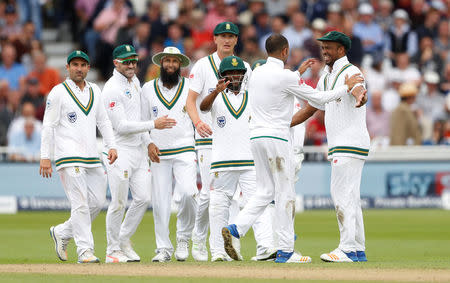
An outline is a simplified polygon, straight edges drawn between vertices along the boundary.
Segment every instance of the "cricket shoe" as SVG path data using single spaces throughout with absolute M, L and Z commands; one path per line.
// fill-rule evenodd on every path
M 189 254 L 189 245 L 188 240 L 181 239 L 177 239 L 177 245 L 175 255 L 176 260 L 179 261 L 184 261 L 188 258 Z
M 273 248 L 267 248 L 264 253 L 259 254 L 251 258 L 252 261 L 270 261 L 275 260 L 277 254 L 277 250 Z
M 120 245 L 121 250 L 129 259 L 128 263 L 129 262 L 140 262 L 140 257 L 134 250 L 129 240 L 126 242 L 122 242 Z
M 171 255 L 169 251 L 164 249 L 158 251 L 156 256 L 152 258 L 152 262 L 167 262 L 171 261 Z
M 238 232 L 235 224 L 232 224 L 222 228 L 222 235 L 224 242 L 224 247 L 225 251 L 232 259 L 237 261 L 242 260 L 242 256 L 241 256 L 238 248 L 241 248 L 236 246 L 235 246 L 237 242 L 233 241 L 233 238 L 239 239 L 239 234 Z
M 296 252 L 284 252 L 280 250 L 278 250 L 275 261 L 277 263 L 309 263 L 311 262 L 311 258 L 308 256 L 302 256 L 300 253 Z
M 88 249 L 78 257 L 78 263 L 98 263 L 101 261 L 93 254 L 93 250 L 92 249 Z
M 128 257 L 126 255 L 123 251 L 119 250 L 116 250 L 111 253 L 106 255 L 105 262 L 106 263 L 120 263 L 131 262 L 131 259 Z
M 225 262 L 232 261 L 232 260 L 227 254 L 219 253 L 218 254 L 212 255 L 211 262 Z
M 199 261 L 207 261 L 208 259 L 208 253 L 205 242 L 194 242 L 193 240 L 192 245 L 192 250 L 191 250 L 194 260 Z
M 55 245 L 55 251 L 58 257 L 61 261 L 67 261 L 68 257 L 67 250 L 67 246 L 69 242 L 69 240 L 63 239 L 56 234 L 54 230 L 55 230 L 55 227 L 53 225 L 50 229 L 50 235 Z
M 368 261 L 366 256 L 365 251 L 357 251 L 356 254 L 359 262 L 366 262 Z
M 357 258 L 356 252 L 350 252 L 346 253 L 341 250 L 338 248 L 333 251 L 329 253 L 323 254 L 320 257 L 323 261 L 328 262 L 357 262 L 358 260 L 358 256 Z

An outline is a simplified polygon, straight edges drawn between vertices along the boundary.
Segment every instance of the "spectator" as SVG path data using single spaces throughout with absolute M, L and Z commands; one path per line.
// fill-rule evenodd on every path
M 168 36 L 165 41 L 164 43 L 164 47 L 171 46 L 173 46 L 179 49 L 181 53 L 184 53 L 184 49 L 183 36 L 182 30 L 179 24 L 178 24 L 174 22 L 168 25 Z
M 261 38 L 267 34 L 271 33 L 271 25 L 270 27 L 271 19 L 266 10 L 264 10 L 255 15 L 255 22 L 254 24 L 256 28 L 257 34 L 257 38 Z M 261 50 L 265 50 L 265 47 L 264 49 Z
M 45 107 L 44 97 L 42 95 L 40 91 L 40 85 L 39 80 L 35 77 L 28 77 L 26 83 L 25 93 L 21 100 L 21 102 L 22 106 L 25 102 L 29 102 L 33 105 L 36 110 L 35 116 L 38 120 L 42 121 L 44 113 Z
M 306 19 L 304 14 L 300 12 L 293 12 L 291 19 L 291 24 L 284 30 L 283 34 L 287 39 L 289 43 L 289 48 L 303 48 L 303 43 L 313 35 L 310 29 L 306 27 Z
M 434 41 L 431 37 L 427 36 L 423 36 L 420 41 L 420 49 L 412 59 L 413 62 L 417 65 L 420 72 L 424 73 L 427 71 L 433 71 L 438 73 L 442 72 L 443 65 L 443 61 L 439 54 L 436 50 L 434 46 Z
M 351 39 L 351 46 L 349 50 L 347 52 L 347 56 L 348 60 L 357 66 L 360 67 L 362 63 L 364 53 L 361 39 L 357 36 L 353 34 L 353 29 L 354 25 L 353 21 L 350 17 L 346 17 L 344 20 L 342 28 L 344 33 Z
M 16 60 L 16 51 L 13 45 L 9 44 L 3 46 L 1 56 L 3 65 L 0 65 L 0 80 L 7 80 L 10 90 L 19 90 L 20 86 L 23 86 L 24 80 L 27 75 L 26 68 L 20 63 L 15 62 Z
M 409 54 L 405 53 L 398 53 L 395 58 L 396 67 L 393 70 L 393 72 L 398 72 L 400 77 L 402 77 L 404 81 L 409 82 L 413 82 L 417 86 L 420 84 L 421 80 L 421 76 L 419 70 L 410 64 Z
M 41 5 L 42 1 L 36 0 L 15 0 L 18 6 L 20 23 L 25 24 L 23 23 L 30 22 L 35 26 L 34 33 L 35 31 L 34 37 L 39 40 L 41 39 L 42 22 L 42 18 Z
M 425 21 L 425 12 L 427 11 L 428 7 L 425 1 L 426 0 L 412 0 L 411 11 L 409 12 L 411 21 L 411 27 L 414 31 L 415 30 Z
M 440 93 L 438 86 L 439 86 L 439 76 L 436 72 L 428 71 L 424 75 L 424 85 L 422 89 L 417 98 L 417 106 L 423 111 L 423 115 L 428 119 L 433 122 L 446 119 L 445 106 L 445 99 L 444 95 Z
M 17 39 L 20 35 L 22 31 L 22 27 L 18 20 L 18 16 L 16 11 L 16 7 L 12 4 L 8 4 L 5 8 L 4 13 L 5 22 L 3 26 L 1 28 L 0 35 L 6 37 L 11 42 Z
M 10 124 L 14 116 L 14 113 L 9 104 L 8 98 L 9 96 L 9 89 L 8 85 L 6 81 L 0 81 L 0 146 L 5 146 L 7 142 L 7 131 Z
M 84 28 L 86 27 L 90 19 L 94 13 L 97 5 L 98 4 L 100 0 L 76 0 L 75 5 L 76 14 L 77 14 L 79 20 L 81 20 L 81 27 Z
M 314 1 L 301 1 L 300 0 L 301 4 L 300 10 L 304 13 L 308 20 L 308 22 L 313 22 L 316 18 L 324 19 L 327 17 L 328 1 L 326 0 L 316 0 Z
M 382 73 L 383 63 L 383 59 L 380 55 L 378 58 L 373 58 L 372 65 L 364 70 L 367 88 L 370 94 L 374 91 L 380 91 L 382 92 L 386 90 L 388 86 L 388 82 L 387 78 L 383 72 Z
M 415 101 L 418 90 L 416 85 L 412 83 L 405 83 L 400 86 L 399 93 L 401 98 L 401 102 L 398 106 L 392 113 L 390 123 L 390 145 L 420 145 L 422 141 L 422 138 L 418 120 L 415 115 L 412 109 L 412 105 Z
M 383 94 L 380 89 L 375 91 L 371 92 L 370 98 L 371 100 L 370 107 L 367 107 L 367 114 L 366 118 L 367 126 L 371 139 L 376 141 L 378 143 L 385 144 L 385 140 L 389 137 L 390 119 L 390 113 L 384 110 L 382 106 L 382 96 Z
M 271 18 L 271 32 L 267 34 L 261 38 L 260 39 L 259 45 L 261 50 L 265 50 L 265 43 L 267 38 L 273 33 L 285 34 L 284 33 L 284 31 L 286 27 L 286 21 L 284 17 L 280 15 Z
M 327 32 L 332 31 L 338 30 L 342 30 L 341 25 L 343 21 L 344 15 L 342 11 L 341 6 L 337 3 L 332 3 L 328 5 L 327 12 L 327 16 L 326 21 L 327 19 Z
M 204 12 L 198 9 L 191 12 L 191 33 L 195 48 L 209 47 L 212 43 L 212 33 L 204 28 L 203 22 L 204 20 Z
M 408 23 L 409 19 L 408 15 L 406 11 L 402 9 L 397 9 L 393 14 L 394 21 L 388 30 L 386 35 L 385 44 L 385 49 L 387 50 L 389 58 L 393 58 L 395 54 L 400 53 L 407 53 L 411 57 L 415 55 L 418 49 L 417 42 L 417 38 L 416 33 L 412 31 Z
M 405 81 L 400 72 L 395 70 L 393 70 L 388 73 L 390 74 L 385 76 L 390 79 L 389 80 L 389 88 L 385 90 L 382 97 L 382 101 L 383 109 L 388 112 L 391 112 L 399 105 L 400 101 L 399 89 L 401 84 L 405 82 Z
M 37 78 L 40 87 L 39 91 L 41 95 L 45 96 L 49 93 L 52 88 L 61 82 L 61 77 L 59 71 L 56 69 L 51 68 L 47 66 L 47 57 L 43 52 L 39 51 L 35 51 L 32 55 L 33 64 L 33 68 L 29 75 L 30 77 Z
M 213 30 L 217 24 L 227 21 L 227 19 L 225 15 L 225 9 L 226 5 L 224 0 L 212 0 L 209 4 L 207 15 L 204 22 L 205 29 L 211 32 L 211 34 Z
M 152 42 L 161 38 L 165 38 L 167 35 L 167 27 L 165 23 L 164 25 L 161 15 L 161 2 L 159 1 L 150 1 L 147 5 L 147 12 L 142 18 L 143 21 L 146 21 L 150 23 L 151 27 L 150 41 Z
M 373 20 L 374 11 L 371 5 L 366 3 L 364 3 L 359 6 L 358 10 L 360 21 L 355 24 L 353 32 L 355 36 L 358 36 L 362 41 L 363 47 L 365 52 L 370 55 L 376 56 L 376 53 L 382 52 L 384 42 L 384 38 L 383 32 L 380 26 L 376 23 Z
M 36 41 L 35 34 L 35 27 L 33 23 L 31 22 L 26 22 L 23 26 L 23 28 L 21 34 L 15 38 L 16 39 L 12 41 L 12 43 L 16 49 L 17 55 L 16 61 L 24 63 L 28 62 L 29 64 L 30 59 L 29 57 L 33 48 L 33 42 Z M 28 57 L 23 57 L 26 56 Z
M 444 61 L 450 61 L 449 53 L 450 51 L 450 34 L 449 30 L 450 24 L 449 19 L 445 19 L 440 21 L 438 29 L 438 35 L 434 42 L 435 42 L 435 45 L 436 51 L 440 56 L 443 62 Z
M 445 66 L 444 70 L 442 74 L 442 79 L 439 81 L 443 82 L 440 84 L 440 89 L 447 97 L 448 99 L 450 96 L 450 62 L 448 62 Z M 449 98 L 448 100 L 450 100 Z M 450 107 L 449 108 L 450 110 Z
M 439 11 L 433 8 L 430 8 L 427 13 L 424 22 L 418 27 L 416 31 L 418 36 L 419 42 L 424 36 L 430 37 L 434 39 L 437 35 L 438 25 L 440 16 Z
M 34 162 L 39 160 L 40 158 L 41 133 L 40 130 L 35 129 L 35 123 L 34 118 L 26 118 L 23 124 L 22 130 L 15 133 L 11 136 L 8 142 L 9 150 L 9 160 L 13 161 L 22 162 Z
M 42 128 L 42 122 L 39 121 L 35 119 L 36 110 L 34 106 L 31 102 L 26 102 L 22 105 L 21 114 L 21 115 L 13 120 L 11 122 L 9 126 L 7 134 L 8 140 L 16 134 L 16 133 L 21 132 L 24 128 L 24 124 L 26 119 L 29 118 L 33 118 L 34 128 L 36 131 L 40 132 Z M 11 101 L 9 102 L 15 104 L 13 103 L 15 102 Z M 14 108 L 14 105 L 10 107 Z
M 327 26 L 326 21 L 320 18 L 318 18 L 313 21 L 311 25 L 313 34 L 311 38 L 307 39 L 304 43 L 305 53 L 305 57 L 320 58 L 321 58 L 320 46 L 317 40 L 317 38 L 318 38 L 322 37 L 325 33 L 325 31 Z
M 266 54 L 259 49 L 258 45 L 258 41 L 256 37 L 251 37 L 246 39 L 245 39 L 243 47 L 243 52 L 240 53 L 240 57 L 251 64 L 252 65 L 255 61 L 262 58 L 266 58 Z
M 255 18 L 257 14 L 261 13 L 265 8 L 265 4 L 264 0 L 250 0 L 248 4 L 248 9 L 244 11 L 239 14 L 239 22 L 243 25 L 249 25 L 255 22 Z
M 285 14 L 286 12 L 286 7 L 288 3 L 288 0 L 265 0 L 265 2 L 267 10 L 268 11 L 270 16 L 273 17 L 277 15 Z
M 449 140 L 447 136 L 446 138 L 446 130 L 445 128 L 448 123 L 448 121 L 442 120 L 438 120 L 433 123 L 433 126 L 432 135 L 430 139 L 425 139 L 423 143 L 425 145 L 450 145 L 450 138 Z
M 392 13 L 393 8 L 393 4 L 391 0 L 383 0 L 379 1 L 379 11 L 375 16 L 375 22 L 378 23 L 384 32 L 387 32 L 392 25 L 393 24 Z

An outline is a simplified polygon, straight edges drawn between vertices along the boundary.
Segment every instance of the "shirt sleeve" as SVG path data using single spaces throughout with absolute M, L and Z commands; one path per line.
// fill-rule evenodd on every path
M 97 126 L 103 138 L 105 145 L 105 147 L 109 149 L 113 148 L 117 148 L 111 123 L 109 119 L 104 106 L 103 101 L 101 101 L 97 104 L 96 119 Z M 102 100 L 102 96 L 98 96 L 100 100 Z M 96 93 L 100 93 L 100 92 L 99 88 Z
M 45 113 L 44 114 L 43 125 L 41 137 L 41 159 L 50 159 L 51 151 L 54 145 L 54 131 L 55 127 L 59 124 L 61 113 L 61 100 L 54 87 L 47 97 Z
M 343 96 L 347 93 L 347 86 L 343 85 L 338 87 L 333 90 L 327 91 L 319 91 L 306 84 L 296 73 L 290 71 L 286 71 L 287 77 L 284 83 L 286 87 L 285 91 L 292 94 L 301 99 L 307 100 L 308 102 L 312 103 L 312 105 L 316 104 L 322 105 L 328 102 L 333 101 Z
M 152 107 L 147 89 L 150 84 L 146 83 L 143 87 L 141 93 L 141 119 L 144 121 L 149 121 L 153 120 L 152 117 L 150 109 Z M 149 132 L 143 132 L 141 138 L 142 141 L 145 146 L 147 146 L 151 143 L 153 143 L 153 142 L 150 136 Z
M 202 70 L 202 61 L 198 61 L 193 67 L 189 76 L 189 88 L 194 91 L 200 94 L 204 87 L 204 76 Z
M 154 121 L 128 121 L 125 112 L 123 105 L 116 91 L 111 89 L 104 89 L 102 95 L 104 98 L 103 102 L 107 113 L 110 120 L 113 128 L 117 133 L 122 134 L 126 134 L 141 133 L 147 131 L 149 131 L 154 128 Z

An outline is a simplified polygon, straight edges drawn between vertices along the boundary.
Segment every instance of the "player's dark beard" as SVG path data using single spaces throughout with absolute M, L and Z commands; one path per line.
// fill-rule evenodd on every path
M 172 86 L 177 85 L 180 77 L 180 67 L 171 74 L 167 72 L 164 68 L 161 68 L 160 75 L 161 81 L 162 81 L 164 85 Z

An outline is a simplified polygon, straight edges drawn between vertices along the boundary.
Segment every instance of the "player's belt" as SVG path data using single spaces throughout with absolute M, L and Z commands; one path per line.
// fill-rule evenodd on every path
M 229 161 L 225 161 L 213 162 L 211 164 L 211 169 L 225 168 L 234 167 L 241 167 L 254 166 L 254 161 L 252 160 L 227 160 Z
M 212 145 L 212 139 L 197 139 L 195 140 L 195 144 L 196 146 L 207 145 Z
M 178 154 L 186 152 L 195 152 L 194 146 L 188 146 L 186 147 L 177 148 L 171 149 L 161 149 L 160 152 L 159 156 L 166 156 Z
M 92 164 L 100 163 L 100 159 L 96 157 L 89 158 L 79 157 L 64 157 L 66 158 L 61 158 L 55 161 L 56 166 L 59 166 L 64 164 L 73 163 Z

